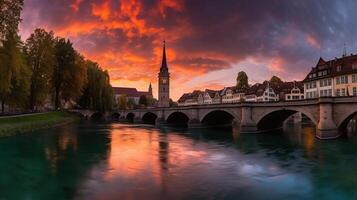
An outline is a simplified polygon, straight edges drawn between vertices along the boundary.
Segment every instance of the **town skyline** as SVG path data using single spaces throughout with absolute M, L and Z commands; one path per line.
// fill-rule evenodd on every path
M 22 15 L 23 20 L 20 26 L 20 34 L 25 41 L 34 28 L 43 27 L 48 31 L 53 30 L 57 36 L 67 37 L 71 40 L 78 51 L 88 58 L 97 62 L 110 73 L 112 86 L 134 87 L 140 90 L 147 90 L 149 83 L 153 83 L 153 93 L 157 95 L 157 72 L 160 67 L 162 40 L 167 40 L 168 65 L 172 73 L 172 99 L 177 100 L 183 93 L 198 89 L 218 89 L 235 84 L 236 74 L 240 71 L 244 71 L 248 74 L 250 83 L 262 82 L 274 75 L 281 77 L 284 81 L 302 80 L 316 62 L 320 56 L 327 60 L 341 56 L 345 42 L 348 53 L 356 52 L 356 45 L 352 39 L 355 32 L 354 28 L 346 29 L 356 18 L 352 8 L 357 6 L 355 2 L 333 2 L 326 4 L 319 2 L 310 3 L 303 1 L 288 3 L 261 3 L 257 5 L 253 2 L 232 2 L 197 4 L 186 1 L 155 1 L 149 4 L 141 1 L 84 1 L 73 0 L 65 3 L 61 1 L 25 0 L 24 11 Z M 285 10 L 294 10 L 297 14 L 305 13 L 304 19 Z M 221 19 L 202 20 L 216 14 Z M 275 5 L 283 9 L 274 12 Z M 193 13 L 200 11 L 200 17 Z M 316 13 L 319 12 L 330 13 L 322 15 Z

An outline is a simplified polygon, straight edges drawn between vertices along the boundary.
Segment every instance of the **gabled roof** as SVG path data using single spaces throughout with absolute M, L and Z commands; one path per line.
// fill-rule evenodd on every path
M 303 82 L 322 79 L 323 78 L 328 78 L 330 77 L 342 75 L 350 73 L 357 73 L 357 69 L 353 69 L 352 66 L 353 64 L 357 64 L 357 55 L 350 54 L 352 55 L 348 56 L 344 56 L 340 58 L 336 58 L 328 61 L 324 61 L 321 57 L 316 65 L 317 66 L 312 68 L 303 81 Z M 322 75 L 318 73 L 323 71 L 326 71 L 326 74 Z M 341 66 L 341 70 L 337 72 L 337 66 Z

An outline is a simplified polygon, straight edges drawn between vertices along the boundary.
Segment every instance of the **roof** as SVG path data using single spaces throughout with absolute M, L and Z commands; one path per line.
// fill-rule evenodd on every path
M 326 78 L 352 73 L 357 73 L 357 69 L 353 69 L 352 66 L 353 64 L 357 64 L 357 55 L 350 54 L 352 55 L 348 56 L 344 56 L 340 58 L 336 58 L 328 61 L 324 61 L 321 57 L 315 67 L 312 68 L 303 81 L 304 82 L 322 79 L 322 78 Z M 341 66 L 341 70 L 337 72 L 337 66 Z M 322 72 L 325 71 L 325 74 L 320 73 L 318 72 Z
M 149 92 L 139 91 L 135 88 L 118 87 L 113 87 L 113 91 L 115 95 L 125 95 L 129 97 L 134 97 L 147 96 L 151 94 Z
M 199 90 L 196 90 L 191 93 L 186 93 L 181 96 L 178 101 L 178 103 L 183 103 L 187 100 L 189 99 L 193 99 L 197 100 L 198 96 L 203 93 L 203 92 Z

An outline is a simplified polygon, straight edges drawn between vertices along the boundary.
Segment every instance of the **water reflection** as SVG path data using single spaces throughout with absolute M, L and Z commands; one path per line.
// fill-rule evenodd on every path
M 103 124 L 89 122 L 76 125 L 41 131 L 28 135 L 0 139 L 0 170 L 7 173 L 0 174 L 0 199 L 171 199 L 352 199 L 357 198 L 355 187 L 357 183 L 357 177 L 354 173 L 357 169 L 357 140 L 347 138 L 330 141 L 322 141 L 315 139 L 315 127 L 307 125 L 299 126 L 287 125 L 283 131 L 261 134 L 241 134 L 235 129 L 185 129 L 167 128 L 159 130 L 151 126 L 145 125 Z

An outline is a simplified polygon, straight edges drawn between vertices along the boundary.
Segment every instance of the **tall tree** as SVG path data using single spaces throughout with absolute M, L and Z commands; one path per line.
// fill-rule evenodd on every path
M 83 94 L 79 100 L 79 105 L 83 108 L 87 108 L 92 109 L 103 112 L 112 109 L 114 98 L 112 88 L 109 77 L 108 72 L 103 70 L 99 67 L 97 63 L 88 60 L 86 61 L 87 71 L 87 82 L 83 90 Z
M 248 84 L 248 78 L 247 74 L 243 71 L 240 71 L 238 74 L 237 79 L 237 83 L 236 87 L 238 88 L 242 88 L 250 86 Z
M 270 81 L 270 84 L 275 85 L 279 85 L 283 83 L 283 81 L 279 78 L 280 77 L 274 76 L 270 79 L 269 83 Z
M 8 33 L 0 48 L 0 91 L 1 109 L 4 113 L 4 106 L 6 101 L 8 105 L 24 107 L 27 99 L 29 87 L 29 82 L 30 72 L 26 64 L 23 52 L 21 50 L 23 45 L 21 41 L 19 36 L 15 33 Z
M 78 54 L 74 49 L 71 42 L 68 39 L 67 41 L 63 38 L 57 38 L 55 44 L 55 50 L 56 62 L 54 66 L 53 74 L 52 79 L 52 86 L 54 91 L 55 99 L 55 108 L 57 109 L 61 107 L 61 100 L 67 101 L 72 100 L 76 100 L 81 94 L 82 89 L 86 80 L 86 70 L 85 63 L 83 57 Z
M 47 32 L 43 29 L 36 29 L 27 40 L 25 47 L 28 64 L 31 70 L 32 75 L 31 75 L 30 98 L 30 108 L 33 110 L 38 106 L 43 104 L 48 97 L 49 92 L 51 87 L 51 80 L 53 73 L 53 68 L 55 64 L 55 51 L 54 47 L 55 43 L 53 32 Z
M 0 0 L 0 40 L 4 40 L 7 34 L 12 33 L 10 34 L 17 33 L 18 29 L 18 26 L 21 20 L 21 12 L 23 7 L 24 1 L 22 0 Z

